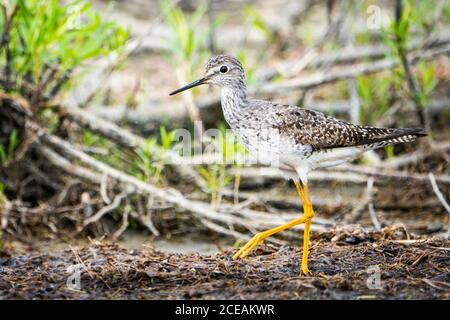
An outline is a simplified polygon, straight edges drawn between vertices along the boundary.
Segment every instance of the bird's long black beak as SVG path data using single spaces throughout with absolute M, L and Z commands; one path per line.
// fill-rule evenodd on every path
M 171 96 L 181 92 L 189 89 L 206 83 L 207 79 L 208 78 L 204 77 L 180 88 L 174 91 L 169 94 Z

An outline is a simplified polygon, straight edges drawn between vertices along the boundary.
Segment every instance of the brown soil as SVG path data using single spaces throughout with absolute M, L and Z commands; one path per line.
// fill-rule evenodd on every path
M 125 249 L 117 244 L 94 242 L 86 246 L 46 253 L 38 252 L 20 256 L 0 258 L 0 298 L 51 299 L 100 299 L 104 298 L 149 299 L 450 299 L 450 248 L 448 239 L 410 237 L 402 230 L 393 228 L 371 233 L 356 228 L 334 230 L 318 235 L 313 240 L 310 252 L 310 266 L 313 276 L 299 276 L 299 250 L 288 246 L 276 247 L 263 244 L 244 261 L 231 261 L 232 249 L 212 255 L 166 253 L 150 248 L 141 251 Z M 69 288 L 66 283 L 71 274 L 68 267 L 80 263 L 81 273 L 80 290 Z M 369 288 L 367 283 L 371 275 L 368 268 L 380 268 L 380 288 Z

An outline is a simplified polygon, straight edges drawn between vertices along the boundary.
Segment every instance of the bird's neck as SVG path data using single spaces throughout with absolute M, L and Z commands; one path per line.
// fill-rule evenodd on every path
M 229 86 L 221 88 L 221 102 L 224 115 L 225 119 L 232 128 L 236 125 L 239 120 L 244 114 L 248 105 L 247 89 L 244 83 L 237 86 Z

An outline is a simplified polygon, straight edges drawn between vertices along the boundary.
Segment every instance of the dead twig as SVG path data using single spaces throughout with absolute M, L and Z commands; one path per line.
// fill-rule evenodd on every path
M 441 191 L 440 191 L 438 186 L 434 175 L 430 172 L 429 174 L 429 178 L 434 192 L 441 203 L 442 205 L 449 214 L 450 216 L 450 206 L 445 199 L 444 196 Z M 450 235 L 450 221 L 447 230 L 449 237 Z
M 450 291 L 450 286 L 448 283 L 442 282 L 436 282 L 440 284 L 438 286 L 435 282 L 437 281 L 433 281 L 423 278 L 425 279 L 422 279 L 423 282 L 436 289 L 444 291 Z
M 200 221 L 207 227 L 210 229 L 215 231 L 219 233 L 229 235 L 237 239 L 249 240 L 251 237 L 247 235 L 228 228 L 223 227 L 209 220 L 205 219 L 201 219 Z
M 428 175 L 424 174 L 407 172 L 406 171 L 390 170 L 383 169 L 363 166 L 359 165 L 354 165 L 348 164 L 346 165 L 342 165 L 334 168 L 329 172 L 336 171 L 353 172 L 369 176 L 397 180 L 411 180 L 423 183 L 427 183 L 429 179 Z M 435 177 L 437 179 L 435 180 L 445 184 L 450 184 L 450 175 L 443 174 Z
M 104 215 L 118 208 L 120 205 L 122 201 L 128 194 L 124 192 L 115 197 L 111 204 L 107 205 L 102 208 L 94 215 L 84 220 L 83 224 L 83 228 L 90 224 L 96 222 L 101 219 Z
M 0 39 L 0 53 L 2 49 L 9 42 L 9 38 L 10 30 L 14 18 L 18 11 L 18 5 L 15 6 L 9 16 L 8 15 L 6 6 L 3 4 L 0 5 L 1 6 L 3 17 L 4 18 L 3 31 L 2 35 Z
M 0 53 L 3 47 L 5 47 L 5 57 L 6 63 L 4 67 L 5 80 L 3 84 L 1 80 L 0 83 L 8 93 L 15 85 L 15 81 L 12 81 L 11 77 L 12 65 L 12 58 L 9 44 L 10 40 L 10 29 L 15 16 L 18 11 L 18 5 L 15 6 L 12 12 L 8 17 L 6 5 L 2 5 L 2 9 L 4 17 L 4 23 L 2 36 L 0 40 Z
M 448 213 L 450 214 L 450 207 L 446 200 L 445 199 L 436 182 L 436 180 L 434 174 L 430 172 L 429 174 L 429 178 L 433 188 L 433 190 L 439 200 Z
M 111 202 L 111 200 L 108 195 L 107 188 L 108 177 L 107 175 L 103 175 L 100 187 L 100 194 L 105 204 L 110 204 Z
M 114 239 L 118 239 L 128 227 L 129 223 L 128 220 L 129 214 L 131 210 L 131 207 L 127 204 L 124 209 L 122 215 L 122 223 L 119 229 L 117 229 L 114 233 L 112 237 Z
M 367 182 L 367 188 L 368 208 L 369 212 L 372 223 L 373 224 L 376 231 L 380 231 L 381 227 L 376 214 L 373 203 L 373 189 L 374 181 L 373 177 L 370 177 Z
M 360 165 L 352 165 L 348 164 L 324 170 L 317 170 L 310 173 L 309 179 L 320 181 L 329 181 L 348 182 L 360 184 L 366 184 L 368 177 L 380 178 L 376 183 L 385 183 L 389 180 L 407 181 L 409 180 L 424 183 L 428 183 L 429 180 L 428 175 L 401 171 L 397 170 L 390 170 L 364 166 Z M 242 168 L 233 168 L 228 170 L 229 174 L 239 174 L 243 177 L 254 177 L 265 178 L 284 179 L 285 177 L 282 171 L 277 168 L 269 167 L 244 167 Z M 438 182 L 446 184 L 450 184 L 450 175 L 442 174 L 435 177 Z
M 7 228 L 8 224 L 8 217 L 12 208 L 12 204 L 6 197 L 2 197 L 0 200 L 0 229 L 4 230 Z
M 90 170 L 80 166 L 75 165 L 71 162 L 58 154 L 52 149 L 43 145 L 41 145 L 35 149 L 51 163 L 62 169 L 67 172 L 71 172 L 72 174 L 90 182 L 95 184 L 99 181 L 101 181 L 101 176 L 98 174 Z

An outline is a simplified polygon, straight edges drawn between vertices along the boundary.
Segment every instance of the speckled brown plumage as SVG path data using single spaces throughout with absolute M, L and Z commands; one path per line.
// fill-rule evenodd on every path
M 330 117 L 318 112 L 295 106 L 278 104 L 270 101 L 248 99 L 244 68 L 237 59 L 226 55 L 219 55 L 210 59 L 207 64 L 205 74 L 203 78 L 171 93 L 177 93 L 197 85 L 207 83 L 221 86 L 221 101 L 225 119 L 247 150 L 261 163 L 275 165 L 283 169 L 293 169 L 305 180 L 308 172 L 316 168 L 334 166 L 349 160 L 365 151 L 396 143 L 413 141 L 418 137 L 426 135 L 422 129 L 408 128 L 381 128 L 361 126 L 353 124 Z
M 380 143 L 388 144 L 413 141 L 419 136 L 425 136 L 424 130 L 413 128 L 383 128 L 363 126 L 357 125 L 329 117 L 322 113 L 302 108 L 290 106 L 284 106 L 286 110 L 274 113 L 279 119 L 274 126 L 282 134 L 293 138 L 296 143 L 312 146 L 313 150 L 319 150 L 324 149 L 366 145 L 368 147 L 373 146 L 381 147 Z

